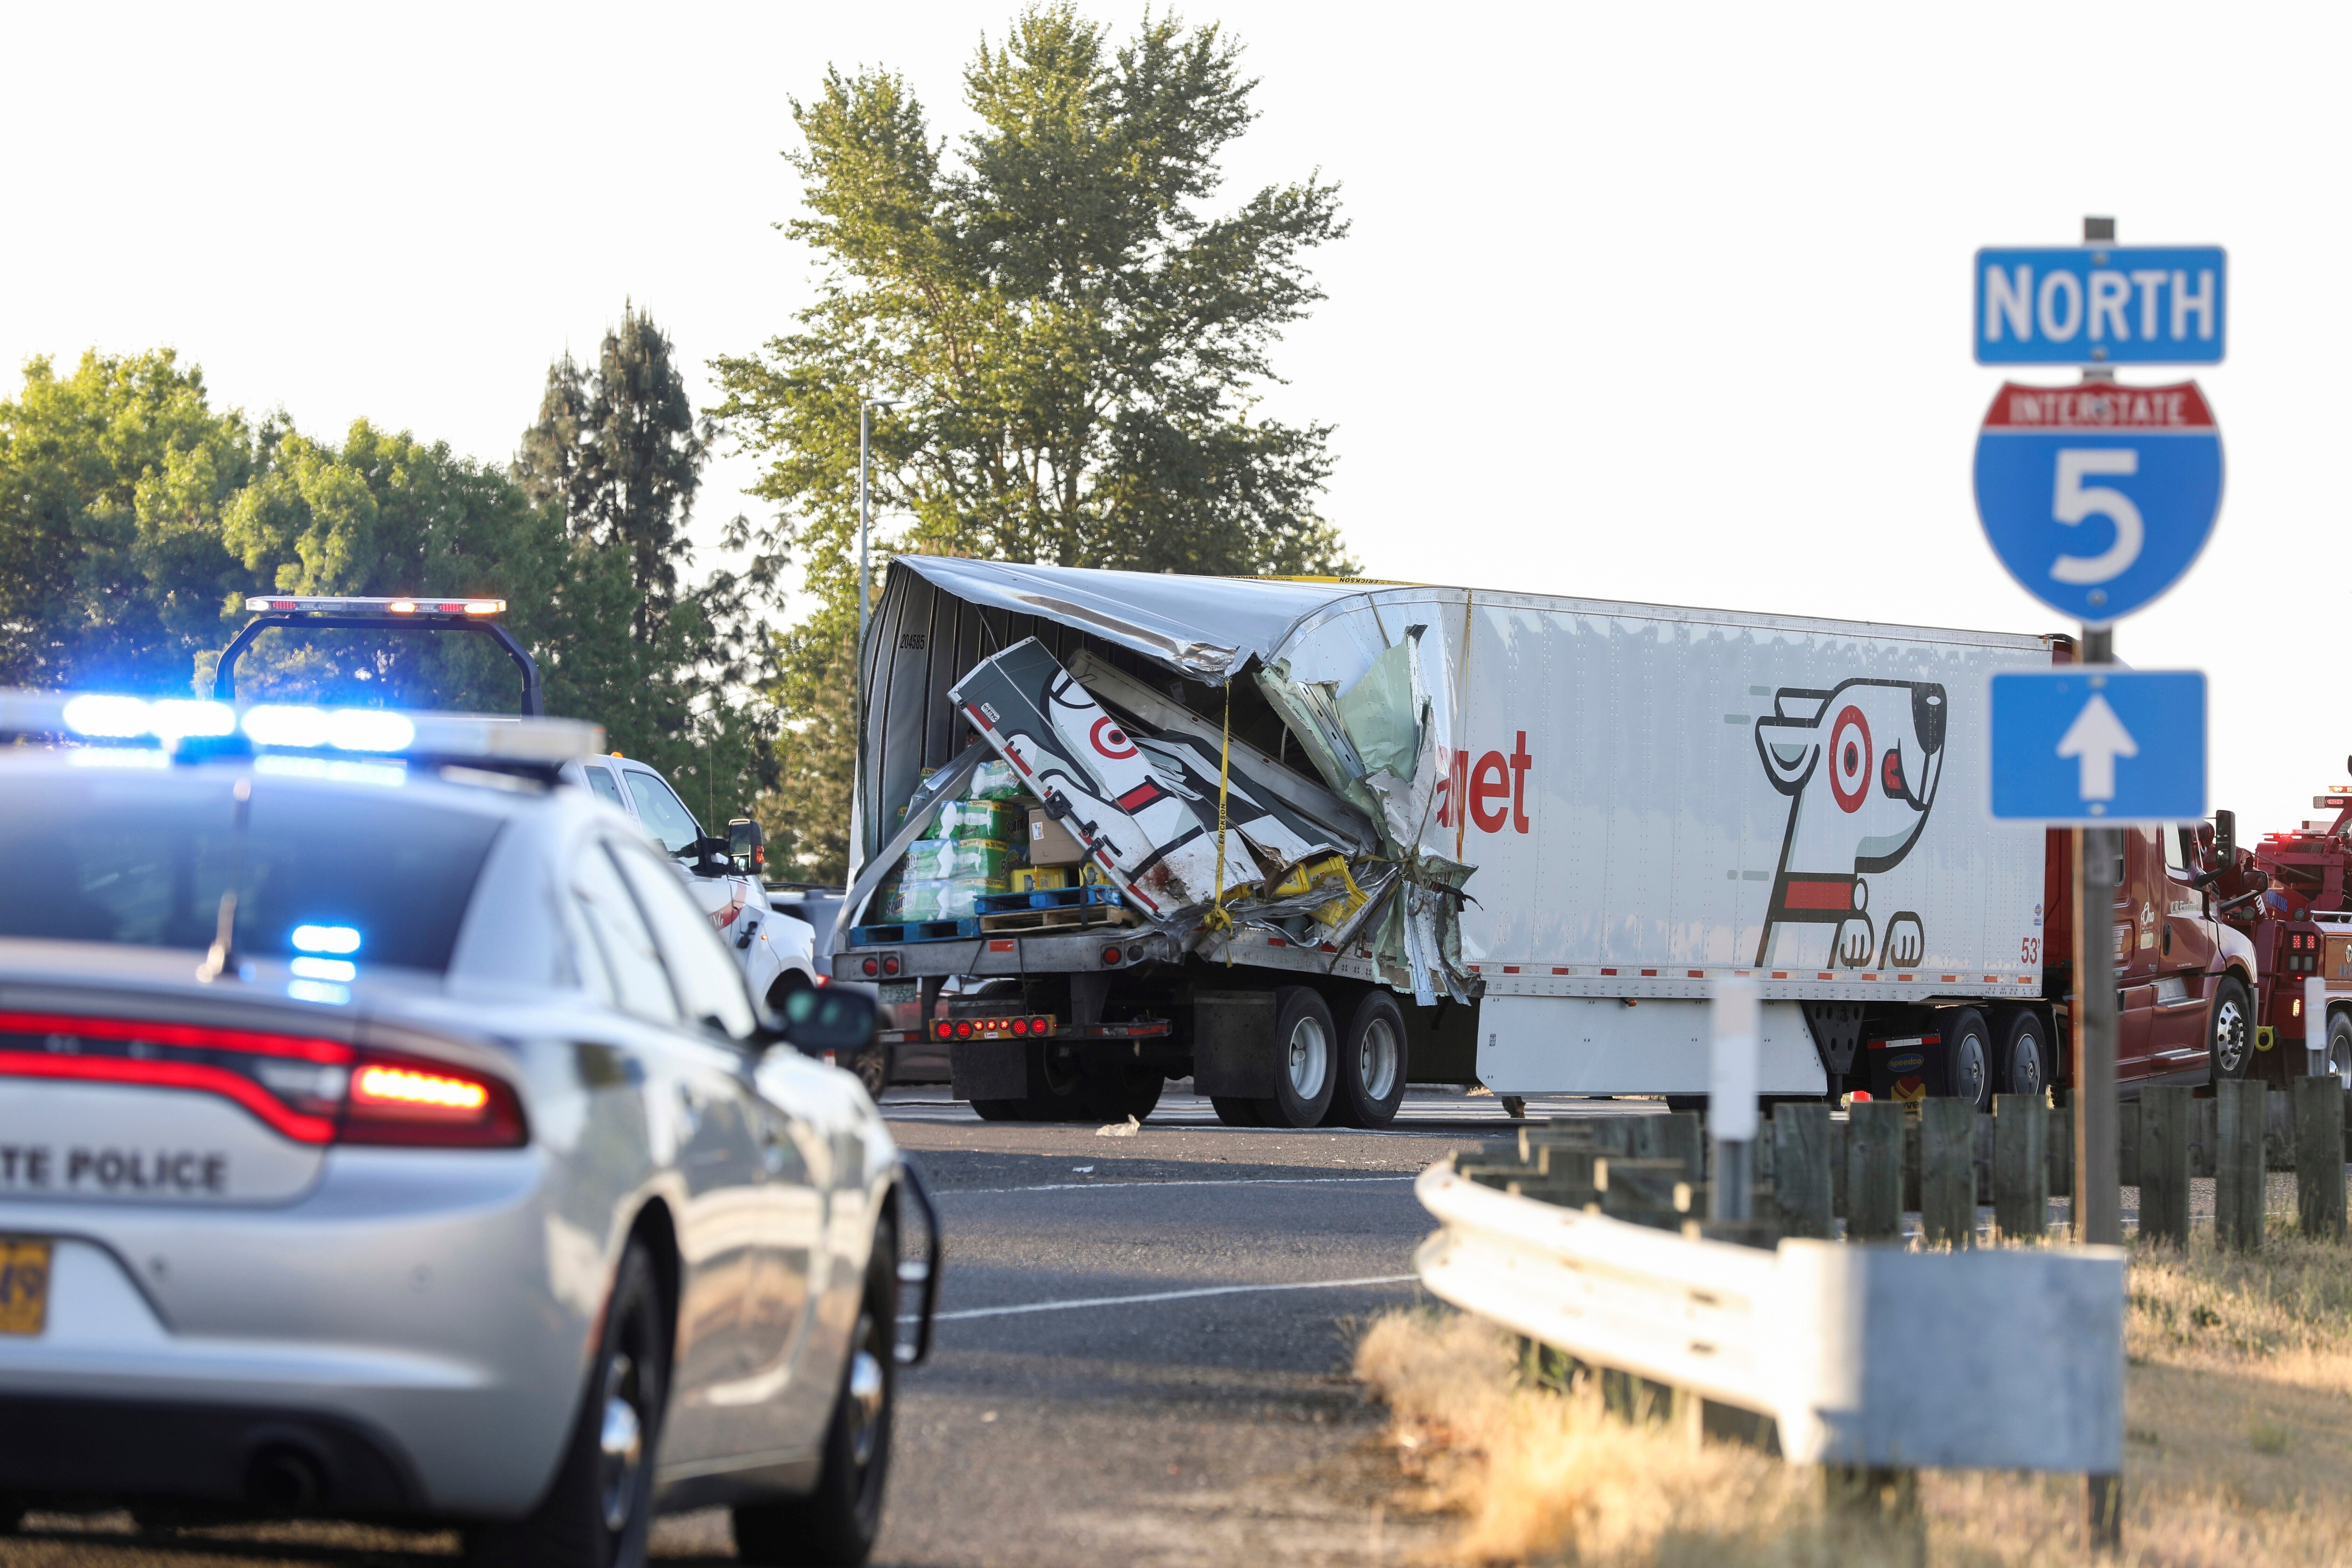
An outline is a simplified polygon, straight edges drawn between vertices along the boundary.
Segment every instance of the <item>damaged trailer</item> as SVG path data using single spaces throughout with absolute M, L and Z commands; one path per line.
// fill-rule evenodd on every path
M 832 974 L 882 984 L 902 1038 L 947 1042 L 955 1095 L 992 1120 L 1146 1116 L 1166 1080 L 1189 1077 L 1230 1123 L 1383 1125 L 1411 1083 L 1484 1084 L 1499 1094 L 1704 1093 L 1709 985 L 1735 974 L 1764 988 L 1764 1092 L 1819 1096 L 1857 1069 L 1856 1047 L 1931 1029 L 1940 1009 L 2029 1004 L 2042 995 L 2043 834 L 1990 821 L 1984 807 L 1984 683 L 1993 670 L 2050 664 L 2052 640 L 1364 582 L 1210 579 L 908 556 L 894 560 L 872 628 L 852 826 L 852 886 L 835 930 Z

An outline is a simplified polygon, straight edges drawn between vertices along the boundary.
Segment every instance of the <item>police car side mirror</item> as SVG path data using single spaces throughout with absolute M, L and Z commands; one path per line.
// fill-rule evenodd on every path
M 781 1039 L 811 1055 L 831 1052 L 845 1059 L 873 1042 L 879 1013 L 875 996 L 865 991 L 849 987 L 813 986 L 794 990 L 786 996 L 781 1009 Z

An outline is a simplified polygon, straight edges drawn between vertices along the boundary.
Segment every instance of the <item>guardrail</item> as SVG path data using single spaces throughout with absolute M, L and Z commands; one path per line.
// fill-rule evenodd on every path
M 1964 1468 L 2084 1472 L 2100 1484 L 2120 1472 L 2123 1448 L 2125 1253 L 2112 1247 L 2046 1247 L 1936 1252 L 1787 1238 L 1774 1251 L 1701 1239 L 1511 1194 L 1460 1176 L 1448 1161 L 1422 1173 L 1415 1193 L 1443 1226 L 1417 1249 L 1416 1272 L 1438 1298 L 1577 1359 L 1662 1383 L 1774 1419 L 1784 1456 L 1792 1462 L 1869 1468 Z

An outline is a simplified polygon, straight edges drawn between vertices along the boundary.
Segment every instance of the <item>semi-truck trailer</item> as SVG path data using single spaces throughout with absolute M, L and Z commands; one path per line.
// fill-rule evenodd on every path
M 1703 1095 L 1709 1068 L 1706 1001 L 1721 980 L 1753 980 L 1763 995 L 1761 1090 L 1778 1096 L 2032 1093 L 2066 1077 L 2074 836 L 1990 819 L 1985 693 L 1992 673 L 2071 659 L 2070 640 L 1402 584 L 1197 578 L 906 556 L 892 563 L 865 657 L 851 886 L 830 959 L 835 976 L 877 982 L 908 997 L 901 1029 L 949 1043 L 954 1093 L 992 1118 L 1148 1114 L 1164 1080 L 1190 1077 L 1229 1122 L 1386 1121 L 1410 1082 L 1484 1085 L 1499 1095 Z M 2202 823 L 2123 830 L 2113 931 L 2125 1006 L 2117 1077 L 2126 1086 L 2244 1073 L 2255 1051 L 2253 945 L 2219 914 L 2218 868 L 2240 858 Z M 985 760 L 1013 766 L 1041 826 L 1069 836 L 1089 886 L 991 896 L 936 921 L 877 919 L 875 899 Z

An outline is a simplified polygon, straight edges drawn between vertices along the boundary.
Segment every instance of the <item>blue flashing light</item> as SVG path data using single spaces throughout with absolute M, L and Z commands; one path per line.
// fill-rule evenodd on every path
M 348 960 L 304 956 L 291 959 L 289 968 L 293 974 L 309 979 L 348 983 L 356 977 L 356 965 Z
M 288 996 L 298 1000 L 348 1006 L 352 995 L 345 985 L 318 981 L 297 979 L 289 983 L 286 988 Z
M 308 953 L 349 954 L 357 952 L 362 943 L 362 934 L 353 927 L 335 925 L 301 924 L 293 929 L 289 935 L 289 944 L 299 951 Z

